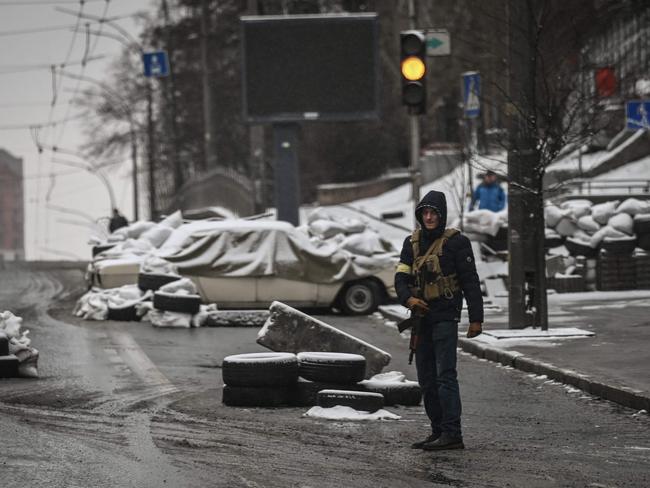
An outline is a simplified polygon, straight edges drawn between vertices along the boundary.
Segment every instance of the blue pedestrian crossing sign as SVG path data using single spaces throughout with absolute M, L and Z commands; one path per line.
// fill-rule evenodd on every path
M 464 115 L 468 118 L 475 118 L 480 116 L 480 104 L 481 82 L 480 73 L 473 71 L 471 72 L 466 72 L 462 74 L 463 96 Z
M 154 52 L 148 52 L 143 54 L 144 73 L 145 77 L 164 77 L 169 75 L 169 66 L 167 54 L 165 51 L 156 51 Z
M 650 130 L 650 100 L 631 100 L 626 102 L 626 129 L 631 130 Z

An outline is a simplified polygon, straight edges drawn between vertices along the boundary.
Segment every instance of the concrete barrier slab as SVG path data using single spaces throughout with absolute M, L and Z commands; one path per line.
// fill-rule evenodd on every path
M 366 379 L 381 372 L 383 368 L 389 364 L 391 357 L 388 353 L 370 344 L 280 302 L 272 302 L 269 310 L 270 314 L 268 319 L 258 334 L 257 343 L 273 351 L 282 352 L 335 352 L 359 354 L 366 358 Z

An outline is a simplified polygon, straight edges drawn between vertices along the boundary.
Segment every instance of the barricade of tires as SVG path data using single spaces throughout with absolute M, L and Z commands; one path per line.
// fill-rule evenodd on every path
M 597 270 L 597 290 L 610 291 L 636 289 L 636 265 L 634 257 L 630 254 L 618 254 L 609 252 L 605 250 L 601 250 L 598 257 Z
M 635 263 L 636 279 L 636 285 L 638 289 L 650 289 L 650 254 L 643 252 L 636 252 L 633 258 Z
M 247 407 L 280 407 L 285 406 L 308 407 L 317 405 L 326 408 L 338 405 L 347 406 L 357 410 L 374 412 L 386 405 L 418 405 L 421 400 L 421 393 L 418 385 L 411 382 L 402 386 L 363 381 L 366 367 L 365 359 L 362 355 L 322 352 L 304 352 L 297 355 L 289 353 L 264 353 L 244 354 L 225 357 L 222 368 L 224 386 L 223 393 L 223 403 L 228 406 Z

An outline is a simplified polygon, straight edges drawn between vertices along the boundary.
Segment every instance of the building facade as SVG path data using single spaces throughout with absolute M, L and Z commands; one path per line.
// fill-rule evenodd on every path
M 0 261 L 24 260 L 25 256 L 24 235 L 24 198 L 23 175 L 23 160 L 14 156 L 0 148 Z

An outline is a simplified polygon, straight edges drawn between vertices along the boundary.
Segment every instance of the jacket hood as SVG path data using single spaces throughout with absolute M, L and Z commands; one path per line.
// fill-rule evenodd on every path
M 415 216 L 424 233 L 429 234 L 429 233 L 436 237 L 441 236 L 446 227 L 447 219 L 447 209 L 446 198 L 443 192 L 432 190 L 423 197 L 416 207 L 415 212 Z M 427 207 L 432 208 L 437 211 L 440 217 L 440 223 L 438 227 L 431 231 L 427 231 L 422 220 L 422 210 Z

